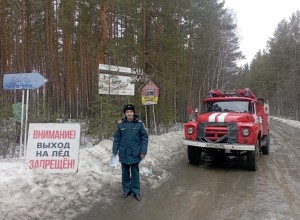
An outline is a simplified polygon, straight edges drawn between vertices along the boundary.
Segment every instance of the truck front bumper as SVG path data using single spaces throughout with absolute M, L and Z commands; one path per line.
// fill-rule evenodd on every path
M 254 151 L 255 149 L 255 145 L 236 144 L 218 143 L 210 143 L 206 142 L 194 141 L 190 140 L 182 139 L 183 144 L 186 145 L 198 147 L 216 149 L 232 150 L 249 151 Z

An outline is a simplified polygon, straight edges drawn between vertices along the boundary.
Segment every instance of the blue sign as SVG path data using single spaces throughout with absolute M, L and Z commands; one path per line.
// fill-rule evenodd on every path
M 19 90 L 26 89 L 36 89 L 40 87 L 45 84 L 48 80 L 40 74 L 38 73 L 18 73 L 16 74 L 4 74 L 3 83 L 3 89 L 6 90 L 12 90 L 21 89 Z

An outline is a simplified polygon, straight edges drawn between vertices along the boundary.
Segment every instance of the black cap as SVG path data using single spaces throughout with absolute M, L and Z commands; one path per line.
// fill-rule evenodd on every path
M 124 115 L 127 110 L 132 110 L 135 114 L 135 108 L 133 104 L 126 104 L 128 105 L 124 105 L 123 110 Z

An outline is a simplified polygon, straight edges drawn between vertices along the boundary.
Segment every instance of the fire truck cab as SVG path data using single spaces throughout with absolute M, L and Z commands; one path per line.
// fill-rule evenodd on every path
M 202 152 L 213 155 L 217 154 L 233 156 L 243 156 L 247 157 L 247 167 L 249 171 L 257 171 L 257 160 L 260 154 L 268 155 L 270 143 L 269 126 L 269 107 L 266 101 L 262 98 L 256 98 L 249 88 L 241 90 L 211 90 L 207 98 L 203 102 L 203 112 L 197 116 L 197 120 L 190 121 L 184 124 L 184 135 L 183 144 L 187 146 L 188 158 L 191 164 L 197 164 L 201 161 Z

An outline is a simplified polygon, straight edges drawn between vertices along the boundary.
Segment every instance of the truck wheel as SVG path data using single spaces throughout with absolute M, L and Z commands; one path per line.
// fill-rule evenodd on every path
M 257 160 L 259 156 L 259 142 L 258 139 L 255 146 L 255 150 L 253 151 L 248 151 L 247 154 L 247 166 L 249 171 L 256 171 L 257 169 Z
M 262 147 L 262 154 L 264 155 L 268 155 L 269 154 L 270 140 L 270 134 L 268 134 L 267 138 L 267 142 L 265 146 L 264 144 Z
M 188 158 L 190 162 L 190 163 L 195 164 L 199 164 L 201 159 L 202 152 L 202 148 L 197 147 L 193 146 L 190 146 L 189 144 L 188 149 Z

